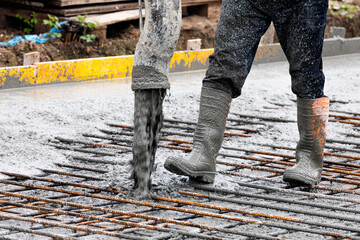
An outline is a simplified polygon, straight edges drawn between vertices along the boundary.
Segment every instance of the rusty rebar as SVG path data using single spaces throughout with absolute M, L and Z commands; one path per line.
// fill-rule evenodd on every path
M 252 135 L 239 133 L 228 132 L 224 132 L 224 137 L 233 136 L 245 137 L 247 138 L 252 137 Z
M 100 139 L 109 140 L 116 142 L 126 142 L 130 144 L 132 144 L 132 140 L 128 139 L 122 139 L 110 136 L 106 136 L 91 134 L 83 134 L 84 137 L 96 138 Z M 160 140 L 165 141 L 167 141 L 175 143 L 180 143 L 193 144 L 193 142 L 188 140 L 184 140 L 169 138 L 160 138 Z
M 233 158 L 237 158 L 241 159 L 248 160 L 263 162 L 276 164 L 288 166 L 292 166 L 296 164 L 295 163 L 294 161 L 290 162 L 291 161 L 287 162 L 283 161 L 273 160 L 258 158 L 242 156 L 235 155 L 231 154 L 219 153 L 219 156 L 229 157 Z M 323 171 L 338 173 L 356 176 L 360 176 L 360 173 L 356 172 L 347 171 L 323 167 Z M 360 165 L 354 165 L 354 167 L 360 168 Z M 330 162 L 335 164 L 337 163 L 335 162 Z
M 267 167 L 251 165 L 238 163 L 222 162 L 217 160 L 216 163 L 221 165 L 230 166 L 238 168 L 244 168 L 265 172 L 269 172 L 274 173 L 283 174 L 285 169 L 284 167 Z M 321 178 L 322 180 L 326 180 L 332 182 L 337 182 L 342 183 L 351 184 L 359 186 L 360 185 L 360 181 L 356 181 L 346 180 L 328 177 L 330 175 L 323 173 Z M 271 161 L 276 161 L 274 160 L 264 159 L 249 157 L 233 155 L 220 153 L 219 156 L 229 157 L 236 158 L 251 160 L 258 161 L 266 163 L 271 163 Z M 282 162 L 281 161 L 282 165 L 287 165 L 291 166 L 291 163 L 286 162 Z M 346 176 L 343 178 L 351 178 Z
M 100 131 L 106 134 L 115 135 L 120 135 L 129 136 L 133 136 L 133 133 L 120 131 L 116 131 L 105 129 L 97 129 Z
M 88 221 L 87 215 L 83 215 L 86 217 L 79 218 L 75 220 L 66 221 L 65 224 L 69 224 L 86 225 L 87 223 L 91 224 L 93 222 L 104 222 L 100 220 L 98 220 Z M 92 210 L 86 209 L 73 208 L 67 207 L 67 208 L 64 208 L 60 209 L 67 212 L 71 210 L 70 214 L 76 213 L 80 213 L 83 214 L 84 212 L 88 212 Z M 129 216 L 121 216 L 114 214 L 103 214 L 100 216 L 104 218 L 109 218 L 120 219 L 122 220 L 132 218 Z M 133 211 L 131 212 L 142 213 L 148 212 L 154 210 L 151 208 L 145 208 L 147 209 L 142 209 Z M 118 204 L 120 203 L 108 202 L 107 203 L 97 204 L 92 205 L 94 206 L 105 206 Z M 21 215 L 25 217 L 32 216 L 38 216 L 38 214 L 25 214 Z M 47 227 L 42 226 L 40 227 L 32 227 L 33 230 L 43 229 Z M 98 227 L 102 227 L 104 226 L 95 225 Z M 146 225 L 150 225 L 148 221 Z M 54 215 L 58 215 L 60 214 L 56 214 L 52 213 Z M 30 200 L 25 200 L 28 201 L 32 201 Z M 130 222 L 134 222 L 136 221 L 132 221 Z M 31 205 L 33 204 L 28 204 Z
M 188 221 L 181 221 L 152 216 L 144 214 L 140 214 L 129 212 L 122 211 L 108 208 L 91 206 L 91 205 L 80 204 L 71 202 L 67 202 L 59 200 L 51 200 L 36 196 L 28 196 L 17 194 L 19 198 L 24 198 L 26 199 L 30 197 L 32 200 L 43 201 L 47 201 L 47 202 L 61 205 L 89 209 L 96 211 L 101 211 L 101 212 L 117 214 L 121 215 L 130 216 L 136 218 L 151 220 L 158 222 L 167 223 L 198 228 L 211 231 L 215 231 L 244 236 L 255 237 L 262 239 L 267 239 L 271 240 L 280 239 L 278 238 L 260 234 L 254 233 L 245 232 L 222 228 L 204 225 L 195 223 Z M 90 194 L 72 191 L 68 191 L 59 189 L 51 189 L 50 187 L 49 191 L 71 192 L 75 195 L 80 196 L 87 196 L 96 198 L 95 194 Z M 120 200 L 120 198 L 110 197 L 98 195 L 102 199 L 108 199 L 106 200 L 115 199 Z M 9 184 L 19 185 L 23 185 L 25 183 L 9 182 Z M 35 188 L 35 185 L 25 184 L 26 185 L 30 186 Z M 0 191 L 1 195 L 6 193 L 4 191 Z M 128 201 L 134 201 L 133 199 Z M 44 186 L 40 188 L 45 188 Z
M 341 147 L 331 146 L 327 144 L 325 144 L 325 149 L 328 149 L 338 151 L 349 152 L 360 153 L 360 150 L 352 149 Z
M 163 130 L 162 130 L 161 129 L 160 133 L 168 136 L 180 136 L 193 138 L 193 133 L 176 132 L 175 131 Z
M 69 225 L 58 223 L 51 221 L 38 219 L 23 217 L 6 214 L 0 213 L 0 218 L 12 219 L 15 220 L 33 223 L 35 223 L 57 227 L 78 231 L 84 231 L 82 232 L 92 233 L 109 236 L 126 239 L 143 240 L 143 238 L 141 237 L 134 237 L 130 236 L 127 234 L 118 233 L 114 233 L 106 231 L 94 229 L 91 229 L 87 227 L 81 227 Z
M 226 150 L 242 151 L 245 152 L 254 153 L 262 155 L 276 156 L 284 158 L 293 159 L 297 158 L 296 157 L 292 155 L 283 154 L 270 152 L 265 151 L 251 150 L 240 148 L 231 147 L 223 146 L 222 148 Z M 360 168 L 360 165 L 356 164 L 342 162 L 338 162 L 329 160 L 324 160 L 324 163 L 332 164 L 337 165 L 352 167 L 356 168 Z M 259 160 L 270 161 L 267 159 L 258 159 L 254 158 L 252 159 L 249 157 L 233 155 L 231 155 L 231 157 L 244 159 L 257 161 Z M 167 145 L 162 147 L 171 148 L 177 150 L 181 150 L 189 152 L 193 149 L 188 148 L 178 147 L 173 147 L 173 148 Z M 272 160 L 272 162 L 267 162 L 270 163 L 275 163 L 279 164 L 292 166 L 291 164 L 287 164 L 287 162 Z M 225 154 L 221 153 L 218 155 L 229 156 L 230 158 L 230 154 Z M 187 144 L 193 144 L 193 142 L 191 141 L 186 141 Z
M 287 193 L 292 194 L 301 195 L 309 197 L 321 198 L 325 199 L 338 201 L 343 202 L 349 202 L 353 203 L 360 204 L 360 199 L 355 199 L 343 197 L 336 196 L 332 196 L 316 193 L 314 193 L 299 191 L 291 189 L 287 189 L 274 187 L 266 186 L 262 186 L 254 184 L 242 182 L 237 182 L 238 185 L 245 187 L 253 188 L 257 189 L 261 189 L 269 191 L 273 191 Z
M 184 126 L 180 126 L 174 125 L 164 124 L 164 127 L 167 128 L 175 128 L 187 130 L 190 130 L 194 132 L 195 131 L 195 127 Z M 252 136 L 248 134 L 238 133 L 231 132 L 225 131 L 224 134 L 224 136 L 233 136 L 248 137 L 252 137 Z
M 278 179 L 269 178 L 267 177 L 255 176 L 242 173 L 229 171 L 219 171 L 218 173 L 229 175 L 233 175 L 241 177 L 249 178 L 259 180 L 273 182 L 280 183 L 284 183 L 282 180 Z M 316 185 L 312 185 L 311 188 L 316 189 L 322 190 L 335 192 L 340 193 L 344 193 L 360 195 L 360 191 L 359 190 L 349 189 L 345 189 L 332 187 L 328 186 Z
M 242 151 L 251 153 L 255 153 L 263 155 L 276 156 L 284 158 L 292 159 L 296 159 L 297 158 L 293 155 L 290 155 L 277 153 L 269 152 L 265 151 L 251 150 L 241 148 L 227 147 L 225 145 L 224 149 L 229 150 Z M 352 167 L 356 168 L 360 168 L 360 165 L 358 164 L 347 163 L 343 162 L 338 162 L 324 159 L 326 160 L 322 161 L 325 163 L 337 165 Z
M 356 116 L 360 116 L 360 113 L 353 112 L 340 110 L 331 110 L 334 112 L 348 114 Z
M 251 135 L 239 133 L 229 132 L 224 132 L 224 136 L 231 136 L 248 137 L 252 137 Z M 180 133 L 176 133 L 169 131 L 165 130 L 161 130 L 160 132 L 165 134 L 176 135 L 190 136 L 191 138 L 193 135 L 194 134 Z M 196 128 L 192 127 L 176 126 L 166 125 L 165 123 L 164 127 L 171 128 L 175 128 L 184 129 L 188 130 L 195 131 L 195 129 Z M 114 127 L 116 127 L 128 129 L 133 129 L 133 126 L 124 125 L 120 124 L 109 123 L 108 125 Z
M 256 129 L 253 129 L 237 127 L 230 126 L 226 126 L 226 129 L 237 130 L 249 132 L 256 133 L 260 132 Z M 164 118 L 164 122 L 169 122 L 174 123 L 181 124 L 196 125 L 197 123 L 195 122 L 179 120 L 165 119 Z
M 55 165 L 59 166 L 60 167 L 72 169 L 87 171 L 91 172 L 102 173 L 108 173 L 109 171 L 101 169 L 92 168 L 79 166 L 72 165 L 66 164 L 55 163 Z
M 351 137 L 360 138 L 360 134 L 353 134 L 345 133 L 345 135 Z
M 290 123 L 294 123 L 297 121 L 293 120 L 285 119 L 274 117 L 265 117 L 253 115 L 245 114 L 233 113 L 233 114 L 243 118 L 249 118 L 258 119 L 263 121 L 278 122 Z
M 326 152 L 324 152 L 324 155 L 327 156 L 333 156 L 343 158 L 354 160 L 360 160 L 360 157 L 348 155 L 338 154 Z M 257 145 L 271 147 L 271 148 L 287 150 L 292 151 L 296 151 L 296 149 L 294 148 L 281 146 L 277 145 L 269 144 L 259 144 L 253 143 Z
M 101 151 L 97 151 L 88 149 L 84 149 L 76 147 L 72 147 L 66 146 L 55 144 L 48 144 L 51 146 L 59 149 L 73 151 L 78 152 L 89 153 L 97 155 L 112 156 L 116 156 L 116 154 L 114 153 L 107 152 Z
M 132 139 L 127 139 L 119 138 L 107 135 L 91 134 L 86 133 L 82 134 L 84 137 L 93 138 L 108 140 L 115 142 L 125 142 L 129 144 L 132 144 Z M 125 137 L 130 137 L 128 136 L 127 136 Z
M 117 149 L 122 150 L 129 151 L 133 150 L 129 147 L 126 147 L 122 146 L 109 144 L 101 143 L 94 142 L 88 141 L 77 140 L 60 137 L 56 137 L 54 138 L 62 142 L 69 143 L 77 143 L 92 146 L 103 148 Z
M 46 232 L 37 231 L 29 229 L 22 228 L 14 226 L 10 226 L 0 225 L 0 229 L 5 229 L 11 231 L 15 231 L 19 232 L 33 234 L 48 237 L 54 239 L 72 240 L 76 238 L 64 236 L 58 234 L 54 234 Z M 2 238 L 1 236 L 0 238 Z
M 86 179 L 88 180 L 103 181 L 104 179 L 96 177 L 90 176 L 79 174 L 77 174 L 65 172 L 54 170 L 47 169 L 43 169 L 39 168 L 39 170 L 44 171 L 42 172 L 49 173 L 59 175 L 74 177 Z
M 10 201 L 0 201 L 5 203 L 19 207 L 24 208 L 35 210 L 42 212 L 51 212 L 55 214 L 70 216 L 79 217 L 83 219 L 90 219 L 95 220 L 98 222 L 107 222 L 124 225 L 124 226 L 131 227 L 143 228 L 145 229 L 166 232 L 170 232 L 179 234 L 187 236 L 195 237 L 205 239 L 218 239 L 220 238 L 208 236 L 203 234 L 193 233 L 186 231 L 180 230 L 161 227 L 151 225 L 143 223 L 139 223 L 123 221 L 112 217 L 99 216 L 91 214 L 86 214 L 74 212 L 65 211 L 60 209 L 45 207 L 32 206 L 28 204 L 14 203 Z M 26 195 L 20 195 L 3 192 L 9 196 L 16 197 L 25 198 L 29 200 L 36 200 L 30 196 Z M 88 222 L 81 225 L 88 225 Z M 76 225 L 79 226 L 79 224 Z
M 100 159 L 92 157 L 88 157 L 76 156 L 68 155 L 68 157 L 73 158 L 71 159 L 78 160 L 88 162 L 103 164 L 117 165 L 121 164 L 121 162 L 117 162 L 109 160 L 104 159 Z
M 356 145 L 360 146 L 360 142 L 348 141 L 342 140 L 332 139 L 328 139 L 327 137 L 326 142 L 333 143 L 338 143 L 352 145 Z
M 34 187 L 35 189 L 35 185 L 22 184 L 14 182 L 6 182 L 8 183 L 16 185 L 19 185 L 29 187 Z M 228 233 L 229 233 L 244 235 L 244 234 L 240 234 L 240 233 L 227 230 L 223 229 L 222 231 L 224 231 Z M 48 190 L 52 191 L 53 189 L 40 186 L 37 186 L 39 189 Z M 245 234 L 246 237 L 247 236 L 257 236 L 255 233 L 255 235 L 248 233 L 250 234 Z M 208 226 L 209 230 L 216 230 L 216 229 L 209 227 Z M 117 190 L 116 192 L 122 192 Z M 199 225 L 198 225 L 194 227 L 199 227 Z M 276 239 L 274 238 L 268 238 L 271 239 Z M 23 177 L 25 176 L 20 176 Z M 62 192 L 64 191 L 59 191 Z M 113 190 L 112 192 L 114 192 Z M 69 205 L 68 203 L 67 205 Z M 264 237 L 263 235 L 262 237 Z
M 266 151 L 252 150 L 236 147 L 234 147 L 222 146 L 223 149 L 228 150 L 240 151 L 244 152 L 253 153 L 264 155 L 274 156 L 286 158 L 293 159 L 297 158 L 296 157 L 292 155 L 289 155 L 277 153 L 268 152 Z
M 329 114 L 329 117 L 337 118 L 346 119 L 356 120 L 360 120 L 360 117 L 352 116 L 339 115 L 333 114 Z
M 160 139 L 162 140 L 175 143 L 180 143 L 189 144 L 193 144 L 193 141 L 186 140 L 182 140 L 169 138 L 162 138 L 164 139 Z
M 360 218 L 353 216 L 344 215 L 318 211 L 302 209 L 303 208 L 295 208 L 291 206 L 285 207 L 283 204 L 279 205 L 272 203 L 264 203 L 251 200 L 235 199 L 227 197 L 223 197 L 215 196 L 208 194 L 203 194 L 191 192 L 183 191 L 179 191 L 179 193 L 188 196 L 197 197 L 225 202 L 229 202 L 236 203 L 242 205 L 247 205 L 259 207 L 267 209 L 273 209 L 288 212 L 293 212 L 307 215 L 347 221 L 356 222 L 360 222 Z M 338 224 L 332 224 L 324 223 L 317 221 L 307 220 L 293 219 L 300 223 L 324 227 L 351 231 L 356 232 L 360 231 L 360 229 L 354 231 L 346 226 L 341 226 Z M 260 194 L 253 194 L 240 191 L 235 195 L 255 198 Z M 216 190 L 211 190 L 211 187 L 202 188 L 195 185 L 194 187 L 199 189 L 206 190 L 216 192 Z M 275 201 L 279 202 L 278 199 L 269 197 L 267 200 L 271 199 Z M 294 200 L 298 204 L 305 205 L 298 201 Z M 236 191 L 229 191 L 226 193 L 232 193 Z M 288 203 L 292 203 L 292 200 L 288 200 Z M 294 221 L 292 220 L 282 219 L 288 221 Z M 232 212 L 231 208 L 229 211 Z
M 262 122 L 258 122 L 250 121 L 242 119 L 240 119 L 228 118 L 227 121 L 231 122 L 235 122 L 239 124 L 246 124 L 255 125 L 259 125 L 266 126 L 266 124 Z
M 211 217 L 230 220 L 249 223 L 259 224 L 273 227 L 282 228 L 290 230 L 294 230 L 322 235 L 327 235 L 336 236 L 344 238 L 353 238 L 350 236 L 336 233 L 332 233 L 325 231 L 314 229 L 310 229 L 298 226 L 293 226 L 281 223 L 276 223 L 272 222 L 255 220 L 251 219 L 246 219 L 222 214 L 218 214 L 207 212 L 188 209 L 166 205 L 141 201 L 127 199 L 107 196 L 96 194 L 85 193 L 54 188 L 50 188 L 43 186 L 38 186 L 29 184 L 19 183 L 8 181 L 10 185 L 11 184 L 22 185 L 22 186 L 27 185 L 33 188 L 38 188 L 51 191 L 66 193 L 72 194 L 72 195 L 89 197 L 121 202 L 144 206 L 154 207 L 162 209 L 182 212 Z M 351 231 L 360 232 L 360 229 L 356 230 L 357 229 L 348 228 L 344 226 L 347 230 L 352 229 Z M 12 195 L 21 195 L 16 193 L 12 193 Z M 0 193 L 5 194 L 2 190 Z
M 277 167 L 277 169 L 273 167 L 272 168 L 260 166 L 248 165 L 244 164 L 234 163 L 225 162 L 217 161 L 216 163 L 218 164 L 235 167 L 236 169 L 239 168 L 245 168 L 253 170 L 261 171 L 266 172 L 283 174 L 285 169 L 286 168 L 281 167 Z M 339 179 L 325 176 L 324 172 L 322 175 L 323 175 L 321 179 L 324 180 L 332 182 L 337 182 L 342 183 L 355 185 L 359 186 L 360 184 L 360 182 L 359 181 L 355 181 Z M 239 173 L 234 172 L 230 174 L 236 175 Z M 267 161 L 269 159 L 264 159 L 264 161 Z
M 272 168 L 260 166 L 247 165 L 245 164 L 236 163 L 222 162 L 217 160 L 216 163 L 221 165 L 232 166 L 238 168 L 245 168 L 253 170 L 269 172 L 274 173 L 284 174 L 284 170 L 282 169 L 280 170 Z
M 141 204 L 141 201 L 140 204 L 143 205 L 145 204 L 145 206 L 149 206 L 147 204 L 149 203 L 143 203 Z M 164 206 L 166 210 L 167 209 L 170 207 L 166 205 Z M 72 191 L 67 193 L 71 194 L 74 194 L 74 192 Z M 139 203 L 139 201 L 135 201 L 134 204 Z M 51 188 L 47 190 L 54 191 L 52 190 L 55 190 Z M 86 195 L 82 194 L 80 195 L 85 196 L 87 196 L 87 193 Z M 34 188 L 34 185 L 30 186 L 30 187 Z M 105 197 L 107 198 L 109 197 L 103 196 L 101 198 Z M 175 209 L 177 210 L 179 209 L 175 208 L 174 207 L 174 211 Z M 16 185 L 19 185 L 17 182 Z M 62 189 L 61 192 L 64 192 Z M 128 202 L 126 199 L 125 202 Z M 160 206 L 155 206 L 155 207 L 159 207 Z M 132 200 L 130 203 L 133 202 Z M 151 204 L 153 207 L 154 207 L 153 205 Z M 92 195 L 91 193 L 90 196 Z M 223 218 L 225 217 L 220 217 Z M 325 233 L 320 233 L 323 234 Z M 66 192 L 68 191 L 64 191 Z M 113 198 L 112 200 L 114 200 Z
M 292 204 L 296 204 L 301 205 L 314 207 L 328 209 L 338 211 L 350 212 L 353 213 L 360 214 L 360 210 L 359 210 L 352 208 L 336 206 L 328 204 L 323 204 L 315 202 L 306 202 L 293 199 L 288 199 L 284 198 L 274 197 L 262 194 L 251 193 L 242 191 L 228 191 L 230 192 L 225 192 L 223 193 L 235 194 L 241 196 L 263 199 L 268 200 L 280 202 Z M 217 190 L 221 191 L 221 189 L 204 186 L 204 188 L 200 185 L 196 185 L 195 187 L 199 189 L 209 191 L 216 192 Z M 261 180 L 265 180 L 266 179 L 262 179 L 254 176 L 252 178 Z M 246 175 L 244 174 L 240 174 L 244 177 L 248 177 L 243 175 Z
M 188 152 L 191 152 L 192 150 L 192 149 L 187 147 L 183 147 L 168 145 L 163 145 L 160 147 L 162 147 L 175 150 L 180 150 Z
M 155 197 L 156 201 L 157 200 L 176 203 L 186 205 L 218 210 L 225 212 L 232 212 L 241 214 L 267 218 L 272 219 L 282 220 L 290 222 L 301 223 L 313 226 L 317 226 L 337 229 L 355 232 L 360 232 L 360 229 L 337 224 L 320 223 L 317 221 L 305 220 L 301 220 L 297 218 L 291 218 L 277 215 L 267 214 L 257 212 L 253 212 L 236 209 L 206 204 L 183 200 L 161 197 Z M 314 215 L 324 217 L 332 218 L 349 221 L 353 221 L 360 222 L 360 218 L 344 216 L 337 214 L 318 212 L 314 214 L 313 211 L 304 210 L 300 209 L 298 210 L 285 208 L 287 207 L 277 206 L 276 210 L 281 210 L 291 212 L 295 212 L 310 215 Z M 194 196 L 206 198 L 207 195 L 196 193 L 192 193 L 183 191 L 179 191 L 179 193 L 188 195 L 189 196 Z M 269 208 L 276 209 L 273 207 L 271 207 L 271 204 L 267 204 L 255 203 L 264 208 Z M 249 201 L 245 201 L 239 200 L 238 204 L 244 204 L 251 205 Z M 227 198 L 222 198 L 214 199 L 212 200 L 222 200 Z M 207 197 L 209 199 L 213 198 Z
M 348 124 L 356 126 L 360 126 L 360 122 L 357 122 L 346 120 L 330 119 L 327 121 L 332 122 L 337 122 L 345 124 Z
M 0 173 L 5 175 L 14 177 L 22 179 L 27 179 L 45 182 L 58 184 L 60 185 L 64 185 L 76 187 L 83 188 L 100 191 L 105 191 L 117 193 L 126 193 L 123 191 L 117 190 L 115 191 L 114 189 L 110 188 L 102 187 L 91 185 L 82 184 L 78 183 L 69 182 L 58 180 L 51 179 L 47 178 L 39 178 L 41 177 L 30 176 L 22 174 L 12 173 L 0 171 Z M 4 183 L 7 184 L 9 183 L 4 180 L 0 179 L 0 183 Z M 27 187 L 29 186 L 24 186 Z

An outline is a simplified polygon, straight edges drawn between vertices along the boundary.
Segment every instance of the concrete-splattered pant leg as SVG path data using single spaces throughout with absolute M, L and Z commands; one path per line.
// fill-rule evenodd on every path
M 272 18 L 280 43 L 290 64 L 290 73 L 292 81 L 292 90 L 298 97 L 308 99 L 314 99 L 324 97 L 324 90 L 325 77 L 322 70 L 322 53 L 328 5 L 328 0 L 305 0 L 300 3 L 298 7 L 289 12 L 287 9 L 276 12 Z
M 258 47 L 261 36 L 265 33 L 272 20 L 262 12 L 256 8 L 248 0 L 223 0 L 220 19 L 219 20 L 215 36 L 215 52 L 209 57 L 209 67 L 206 73 L 205 79 L 203 81 L 203 86 L 222 90 L 234 98 L 240 96 L 242 87 L 249 72 Z
M 325 77 L 322 71 L 322 64 L 321 55 L 323 43 L 323 39 L 326 22 L 327 0 L 312 1 L 312 0 L 293 1 L 287 0 L 224 0 L 222 6 L 222 10 L 215 37 L 215 53 L 209 57 L 210 64 L 204 80 L 203 85 L 207 87 L 219 89 L 228 93 L 234 98 L 240 96 L 242 87 L 249 72 L 261 37 L 267 29 L 271 21 L 273 21 L 282 47 L 287 57 L 290 64 L 290 72 L 292 79 L 292 91 L 300 97 L 311 99 L 322 97 Z

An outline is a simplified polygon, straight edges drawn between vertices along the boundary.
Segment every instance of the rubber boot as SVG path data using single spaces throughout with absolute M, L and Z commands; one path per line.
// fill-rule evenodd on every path
M 316 99 L 304 99 L 298 98 L 297 104 L 298 120 L 298 127 L 300 136 L 300 140 L 296 149 L 296 165 L 285 170 L 283 180 L 293 185 L 314 185 L 320 182 L 323 165 L 323 152 L 326 139 L 326 133 L 329 111 L 329 97 L 323 97 Z
M 215 160 L 221 146 L 223 139 L 227 117 L 229 110 L 232 97 L 220 90 L 202 87 L 200 102 L 200 108 L 198 122 L 195 131 L 193 149 L 189 158 L 185 159 L 174 157 L 169 157 L 166 161 L 164 166 L 167 170 L 176 174 L 188 176 L 192 179 L 200 182 L 213 183 L 214 181 L 216 169 L 216 164 Z

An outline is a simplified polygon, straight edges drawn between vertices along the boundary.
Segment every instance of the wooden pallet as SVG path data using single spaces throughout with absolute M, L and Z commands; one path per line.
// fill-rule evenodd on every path
M 99 4 L 107 3 L 122 2 L 137 2 L 137 0 L 95 0 L 36 0 L 43 3 L 44 3 L 48 5 L 59 7 L 65 7 L 79 5 Z
M 100 4 L 116 3 L 121 2 L 137 2 L 137 0 L 0 0 L 0 2 L 7 3 L 15 4 L 23 6 L 38 7 L 47 7 L 52 6 L 61 8 L 75 6 L 83 5 Z

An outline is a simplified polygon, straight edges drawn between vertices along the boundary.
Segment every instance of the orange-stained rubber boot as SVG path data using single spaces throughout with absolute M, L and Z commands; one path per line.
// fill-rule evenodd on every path
M 320 182 L 323 165 L 323 152 L 326 139 L 326 133 L 329 111 L 329 97 L 323 97 L 316 99 L 304 99 L 298 98 L 297 105 L 297 111 L 298 127 L 300 136 L 300 140 L 296 149 L 296 165 L 285 170 L 283 180 L 293 185 L 314 185 Z

